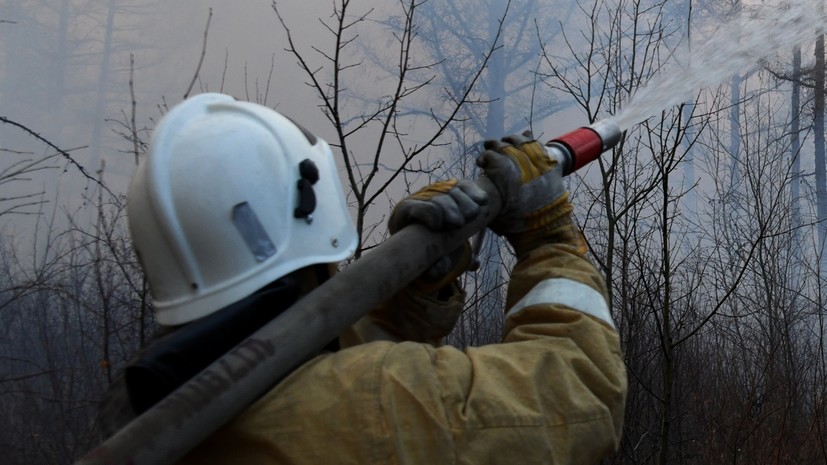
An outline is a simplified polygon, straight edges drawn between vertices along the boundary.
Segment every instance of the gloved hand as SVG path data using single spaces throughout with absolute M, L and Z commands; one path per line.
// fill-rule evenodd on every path
M 459 181 L 453 179 L 434 183 L 420 190 L 399 202 L 394 209 L 389 220 L 388 229 L 392 235 L 411 223 L 418 223 L 424 225 L 433 231 L 445 231 L 462 227 L 479 214 L 481 206 L 487 204 L 487 194 L 473 182 L 467 180 Z
M 464 304 L 464 291 L 457 285 L 456 278 L 466 270 L 470 262 L 471 249 L 466 240 L 464 245 L 441 259 L 411 284 L 374 309 L 340 336 L 341 347 L 347 347 L 379 340 L 426 342 L 436 346 L 452 330 L 462 311 Z M 389 229 L 392 234 L 413 223 L 422 224 L 434 231 L 445 231 L 462 227 L 480 213 L 480 206 L 487 203 L 487 193 L 478 187 L 475 182 L 451 180 L 436 183 L 426 187 L 399 202 L 394 209 L 389 220 Z
M 505 237 L 514 248 L 518 258 L 544 243 L 562 243 L 574 246 L 580 254 L 586 254 L 586 245 L 582 233 L 573 223 L 571 216 L 572 208 L 562 180 L 562 168 L 557 161 L 549 157 L 544 147 L 535 140 L 531 132 L 527 131 L 520 135 L 507 136 L 500 141 L 490 140 L 484 143 L 485 150 L 476 162 L 484 171 L 484 175 L 495 185 L 503 200 L 503 207 L 500 214 L 488 227 L 496 233 Z
M 471 181 L 454 179 L 431 184 L 399 202 L 394 209 L 389 220 L 389 231 L 394 234 L 406 226 L 413 223 L 422 224 L 433 231 L 445 231 L 461 228 L 480 213 L 480 206 L 487 204 L 487 193 Z M 462 247 L 443 257 L 413 283 L 422 291 L 429 292 L 438 290 L 454 280 L 463 272 L 468 269 L 471 257 L 471 247 L 466 241 Z
M 465 294 L 455 281 L 446 285 L 438 294 L 444 294 L 439 298 L 410 286 L 397 293 L 358 321 L 341 335 L 339 341 L 342 348 L 383 340 L 396 342 L 409 341 L 428 343 L 437 346 L 441 345 L 443 338 L 452 331 L 464 308 Z

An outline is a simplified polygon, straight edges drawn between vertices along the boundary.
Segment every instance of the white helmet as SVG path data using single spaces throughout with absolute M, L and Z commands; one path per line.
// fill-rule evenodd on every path
M 128 223 L 134 246 L 149 281 L 159 324 L 178 325 L 203 317 L 243 298 L 290 272 L 312 264 L 337 262 L 350 256 L 355 250 L 357 239 L 329 145 L 274 111 L 261 105 L 238 101 L 227 95 L 208 93 L 192 97 L 173 108 L 159 123 L 153 135 L 150 152 L 138 168 L 130 187 L 128 199 Z

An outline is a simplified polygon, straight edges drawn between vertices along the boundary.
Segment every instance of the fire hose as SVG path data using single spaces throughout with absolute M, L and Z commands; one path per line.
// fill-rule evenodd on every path
M 475 219 L 460 230 L 437 234 L 415 223 L 398 232 L 324 283 L 127 425 L 75 463 L 79 465 L 149 464 L 164 465 L 173 463 L 268 391 L 296 367 L 315 356 L 328 343 L 385 299 L 389 298 L 428 269 L 435 261 L 476 234 L 481 234 L 502 208 L 500 196 L 492 182 L 482 176 L 476 183 L 488 193 L 489 201 Z M 593 161 L 620 141 L 621 131 L 612 120 L 604 120 L 568 133 L 545 144 L 549 155 L 561 163 L 565 176 Z M 295 328 L 304 329 L 300 334 Z

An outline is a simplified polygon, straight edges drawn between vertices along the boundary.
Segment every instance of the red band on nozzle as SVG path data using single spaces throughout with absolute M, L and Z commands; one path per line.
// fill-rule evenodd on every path
M 596 131 L 589 127 L 582 127 L 577 129 L 552 140 L 549 144 L 554 143 L 559 143 L 565 146 L 572 156 L 570 172 L 574 172 L 599 157 L 603 151 L 603 142 L 600 136 Z

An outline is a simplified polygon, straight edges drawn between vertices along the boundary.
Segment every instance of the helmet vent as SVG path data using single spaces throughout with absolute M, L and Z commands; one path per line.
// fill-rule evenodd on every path
M 298 205 L 294 211 L 294 217 L 299 218 L 304 218 L 308 224 L 313 222 L 312 214 L 315 210 L 316 206 L 316 196 L 312 186 L 319 180 L 319 172 L 317 167 L 311 159 L 306 159 L 299 163 L 299 171 L 301 178 L 297 183 L 298 195 L 299 193 Z
M 247 246 L 258 262 L 261 262 L 274 255 L 277 249 L 261 223 L 257 215 L 247 201 L 233 206 L 232 219 L 234 225 L 241 235 Z

